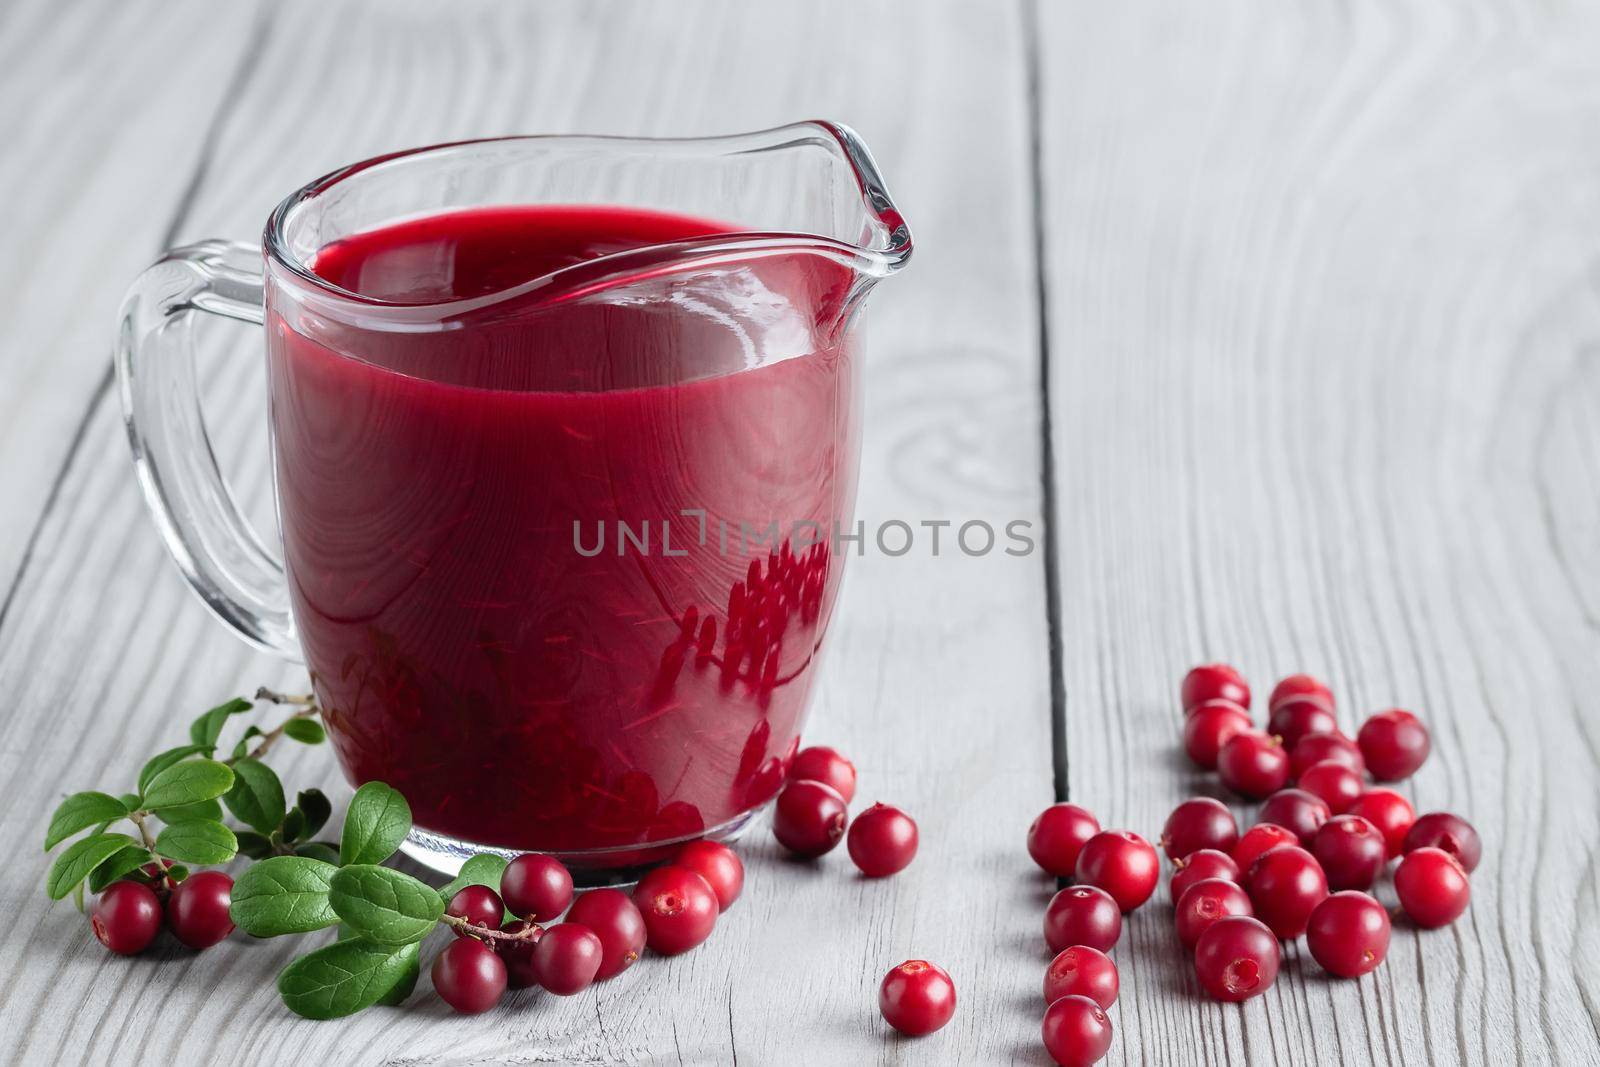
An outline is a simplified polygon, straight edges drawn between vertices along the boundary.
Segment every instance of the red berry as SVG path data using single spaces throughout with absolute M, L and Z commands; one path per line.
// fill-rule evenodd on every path
M 1243 879 L 1239 865 L 1227 854 L 1216 850 L 1204 849 L 1174 862 L 1175 872 L 1169 882 L 1169 895 L 1173 904 L 1177 904 L 1186 890 L 1197 882 L 1218 877 L 1238 883 Z
M 1397 708 L 1372 715 L 1359 729 L 1357 741 L 1370 772 L 1378 781 L 1393 781 L 1407 778 L 1421 766 L 1428 756 L 1431 745 L 1427 728 L 1411 713 Z
M 1068 803 L 1058 803 L 1047 808 L 1034 820 L 1029 829 L 1027 839 L 1028 852 L 1038 866 L 1053 876 L 1067 878 L 1074 877 L 1079 852 L 1085 842 L 1102 829 L 1093 815 L 1084 808 Z
M 1278 972 L 1280 957 L 1279 947 L 1271 930 L 1258 919 L 1244 916 L 1229 916 L 1216 921 L 1202 934 L 1195 948 L 1195 970 L 1202 989 L 1213 999 L 1228 1002 L 1238 1002 L 1263 993 L 1273 984 Z
M 531 930 L 531 935 L 515 941 L 495 940 L 491 946 L 500 956 L 506 968 L 508 986 L 517 989 L 538 985 L 538 977 L 533 965 L 533 950 L 544 931 L 541 926 L 522 920 L 515 920 L 502 926 L 501 930 L 509 935 Z
M 1249 731 L 1254 726 L 1247 712 L 1236 704 L 1229 701 L 1214 700 L 1206 702 L 1192 709 L 1186 717 L 1183 729 L 1184 748 L 1191 761 L 1203 769 L 1212 770 L 1216 769 L 1219 752 L 1229 739 L 1237 734 Z
M 235 929 L 230 914 L 231 892 L 234 884 L 233 879 L 221 871 L 205 870 L 194 874 L 178 884 L 171 892 L 166 905 L 167 925 L 178 940 L 190 948 L 204 949 L 223 941 Z
M 591 890 L 579 896 L 568 913 L 567 921 L 589 928 L 599 939 L 603 950 L 600 964 L 595 977 L 599 980 L 609 979 L 625 970 L 640 958 L 647 942 L 647 932 L 644 917 L 632 899 L 622 890 L 611 888 Z
M 1059 999 L 1050 1004 L 1045 1013 L 1042 1024 L 1042 1038 L 1046 1051 L 1059 1067 L 1089 1067 L 1103 1058 L 1109 1049 L 1112 1038 L 1112 1026 L 1103 1008 L 1093 1000 L 1085 996 L 1071 995 Z
M 831 851 L 845 834 L 847 819 L 846 803 L 838 792 L 826 784 L 810 779 L 792 781 L 779 793 L 773 816 L 773 832 L 781 845 L 800 856 L 815 857 Z
M 1299 741 L 1312 734 L 1337 731 L 1337 721 L 1331 709 L 1315 698 L 1303 697 L 1291 699 L 1276 707 L 1269 716 L 1267 733 L 1281 737 L 1283 748 L 1291 751 Z
M 1339 731 L 1308 733 L 1301 737 L 1291 749 L 1291 774 L 1298 778 L 1311 766 L 1319 762 L 1332 761 L 1343 764 L 1360 775 L 1366 772 L 1365 761 L 1357 744 Z
M 1241 873 L 1247 872 L 1258 857 L 1271 849 L 1282 846 L 1298 844 L 1298 838 L 1291 830 L 1269 823 L 1259 823 L 1243 833 L 1231 856 Z
M 1336 706 L 1332 692 L 1326 684 L 1310 675 L 1301 673 L 1288 676 L 1279 681 L 1272 691 L 1268 703 L 1269 711 L 1291 699 L 1303 697 L 1311 697 L 1320 700 L 1327 708 L 1332 709 Z
M 433 983 L 437 992 L 453 1009 L 462 1014 L 476 1014 L 487 1010 L 497 1004 L 507 987 L 508 976 L 505 964 L 497 954 L 480 940 L 470 939 L 453 939 L 436 957 L 431 970 Z
M 1346 814 L 1332 818 L 1319 830 L 1311 845 L 1311 852 L 1323 868 L 1330 888 L 1336 890 L 1368 890 L 1387 863 L 1386 845 L 1382 833 L 1365 819 L 1355 815 Z
M 1328 896 L 1313 912 L 1306 933 L 1308 947 L 1312 955 L 1324 969 L 1339 977 L 1356 978 L 1373 971 L 1385 958 L 1390 939 L 1391 925 L 1387 911 L 1372 897 L 1362 892 L 1344 891 Z
M 599 937 L 589 927 L 573 922 L 564 922 L 547 928 L 533 949 L 533 970 L 540 986 L 551 993 L 563 996 L 573 995 L 589 987 L 595 979 L 602 963 L 604 949 Z
M 823 746 L 814 746 L 799 751 L 791 762 L 787 776 L 789 781 L 809 780 L 820 782 L 831 787 L 848 803 L 853 799 L 856 791 L 857 773 L 854 764 L 835 749 Z
M 117 881 L 108 886 L 100 895 L 91 914 L 91 926 L 96 937 L 111 951 L 124 955 L 138 954 L 155 939 L 161 928 L 162 910 L 158 897 L 149 886 L 131 881 Z
M 1209 664 L 1192 668 L 1183 680 L 1180 691 L 1182 706 L 1186 712 L 1207 701 L 1218 699 L 1227 700 L 1247 709 L 1250 704 L 1250 691 L 1243 678 L 1236 669 L 1225 664 Z
M 492 930 L 500 928 L 506 910 L 501 898 L 494 890 L 482 885 L 466 885 L 451 898 L 446 910 L 447 915 L 466 919 L 469 923 Z M 457 937 L 470 937 L 470 933 L 459 927 L 454 930 Z
M 1091 886 L 1072 886 L 1057 892 L 1047 907 L 1044 920 L 1045 938 L 1051 952 L 1056 953 L 1074 945 L 1083 945 L 1105 952 L 1114 946 L 1120 935 L 1122 924 L 1121 912 L 1115 900 L 1104 890 Z
M 1297 784 L 1299 788 L 1321 799 L 1328 807 L 1331 814 L 1343 814 L 1365 790 L 1365 785 L 1359 773 L 1343 764 L 1330 759 L 1311 765 L 1299 775 Z
M 1303 846 L 1308 846 L 1318 829 L 1327 821 L 1331 814 L 1329 805 L 1319 797 L 1301 789 L 1287 788 L 1276 792 L 1267 798 L 1257 816 L 1259 822 L 1281 826 L 1292 831 Z
M 1329 894 L 1326 876 L 1314 857 L 1304 849 L 1294 846 L 1284 846 L 1268 851 L 1257 859 L 1246 874 L 1245 884 L 1256 915 L 1281 939 L 1290 940 L 1303 934 L 1311 914 Z
M 649 948 L 663 955 L 673 955 L 688 951 L 703 942 L 711 934 L 718 914 L 717 899 L 710 885 L 698 874 L 685 868 L 669 865 L 651 870 L 640 880 L 633 893 L 633 901 L 643 917 Z
M 534 852 L 515 857 L 507 866 L 501 877 L 500 892 L 505 908 L 518 917 L 542 924 L 559 917 L 573 899 L 573 879 L 565 865 L 552 857 Z
M 1223 746 L 1219 754 L 1217 768 L 1223 784 L 1240 795 L 1252 799 L 1260 799 L 1284 787 L 1289 780 L 1289 761 L 1287 753 L 1277 738 L 1252 730 L 1233 735 Z
M 1401 906 L 1412 921 L 1423 928 L 1434 928 L 1450 924 L 1465 911 L 1470 901 L 1470 885 L 1465 871 L 1453 855 L 1436 847 L 1423 847 L 1406 854 L 1395 871 L 1394 884 Z
M 1204 848 L 1228 853 L 1238 841 L 1238 830 L 1236 820 L 1227 806 L 1212 798 L 1196 797 L 1181 803 L 1169 814 L 1159 842 L 1169 859 L 1178 860 Z
M 1086 996 L 1107 1010 L 1116 1001 L 1119 990 L 1119 976 L 1115 965 L 1102 951 L 1088 946 L 1077 945 L 1068 947 L 1057 954 L 1047 969 L 1043 985 L 1044 997 L 1047 1005 L 1064 996 L 1075 995 Z
M 1409 801 L 1397 792 L 1383 787 L 1367 791 L 1350 806 L 1347 814 L 1360 816 L 1377 828 L 1384 837 L 1388 857 L 1393 858 L 1401 853 L 1404 840 L 1415 821 L 1414 811 Z
M 1175 918 L 1176 931 L 1181 942 L 1187 948 L 1192 949 L 1209 926 L 1227 916 L 1253 916 L 1254 910 L 1250 898 L 1243 888 L 1229 880 L 1217 878 L 1199 881 L 1189 887 L 1176 907 Z
M 697 839 L 684 845 L 673 860 L 674 864 L 694 871 L 702 876 L 712 887 L 717 897 L 720 911 L 725 912 L 739 898 L 744 881 L 744 870 L 742 862 L 735 851 L 723 843 Z
M 1159 875 L 1159 860 L 1153 847 L 1137 834 L 1127 831 L 1104 831 L 1087 841 L 1080 853 L 1077 868 L 1077 881 L 1103 889 L 1109 893 L 1123 912 L 1131 912 L 1147 900 L 1155 888 Z
M 1466 872 L 1471 873 L 1479 864 L 1481 857 L 1481 841 L 1474 827 L 1464 819 L 1449 813 L 1437 812 L 1423 815 L 1417 818 L 1403 840 L 1403 851 L 1408 853 L 1424 847 L 1436 847 L 1454 856 Z
M 909 1036 L 920 1036 L 934 1032 L 948 1023 L 956 1009 L 956 990 L 948 973 L 936 965 L 922 960 L 909 960 L 893 968 L 887 973 L 880 986 L 879 1005 L 883 1018 L 898 1031 Z
M 900 809 L 879 803 L 862 812 L 852 822 L 847 833 L 847 850 L 853 862 L 867 877 L 876 878 L 895 874 L 907 867 L 916 856 L 918 845 L 918 830 L 915 822 Z

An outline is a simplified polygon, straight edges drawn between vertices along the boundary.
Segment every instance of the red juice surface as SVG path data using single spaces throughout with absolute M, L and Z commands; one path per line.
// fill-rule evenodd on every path
M 320 250 L 311 266 L 320 277 L 356 294 L 418 308 L 475 297 L 421 330 L 353 309 L 347 321 L 300 306 L 288 282 L 269 286 L 269 352 L 278 498 L 296 624 L 340 759 L 353 781 L 384 780 L 405 794 L 420 828 L 477 844 L 566 853 L 619 850 L 578 861 L 601 867 L 645 858 L 640 846 L 710 831 L 771 798 L 794 751 L 841 568 L 828 534 L 851 525 L 858 429 L 855 371 L 841 321 L 853 280 L 848 267 L 800 251 L 689 268 L 664 251 L 620 281 L 594 258 L 726 231 L 705 220 L 629 208 L 540 206 L 471 209 L 405 221 L 343 239 Z M 585 284 L 523 284 L 576 264 Z

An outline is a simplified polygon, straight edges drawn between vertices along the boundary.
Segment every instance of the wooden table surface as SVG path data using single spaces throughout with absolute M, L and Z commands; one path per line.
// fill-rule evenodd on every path
M 1160 896 L 1126 924 L 1111 1064 L 1593 1064 L 1600 1048 L 1600 702 L 1600 11 L 1565 2 L 879 3 L 245 3 L 13 0 L 0 11 L 0 201 L 8 205 L 0 272 L 0 693 L 0 824 L 15 856 L 0 877 L 0 1059 L 18 1063 L 1040 1063 L 1041 908 L 1053 888 L 1022 851 L 1028 820 L 1058 796 L 1153 838 L 1174 802 L 1214 786 L 1180 757 L 1175 684 L 1189 664 L 1216 657 L 1238 663 L 1259 686 L 1299 668 L 1330 678 L 1347 718 L 1400 704 L 1433 724 L 1434 756 L 1404 790 L 1420 807 L 1463 813 L 1487 841 L 1467 917 L 1437 933 L 1397 927 L 1387 964 L 1363 981 L 1332 981 L 1295 945 L 1273 990 L 1242 1007 L 1200 1000 Z M 904 876 L 868 884 L 838 854 L 815 866 L 784 862 L 762 828 L 748 836 L 749 889 L 707 946 L 565 1000 L 523 992 L 486 1017 L 453 1017 L 423 983 L 409 1007 L 317 1024 L 287 1014 L 271 983 L 296 946 L 239 937 L 201 955 L 166 948 L 129 961 L 106 955 L 70 903 L 46 905 L 39 839 L 57 796 L 129 777 L 198 710 L 261 683 L 295 685 L 294 669 L 244 648 L 205 613 L 166 558 L 137 489 L 107 365 L 122 289 L 166 245 L 215 235 L 251 239 L 283 193 L 340 163 L 410 145 L 513 132 L 698 134 L 756 129 L 814 115 L 852 123 L 872 146 L 919 240 L 915 263 L 870 303 L 862 516 L 1048 521 L 1049 549 L 1021 558 L 873 554 L 852 562 L 808 736 L 854 754 L 866 802 L 889 799 L 919 816 L 923 854 Z M 227 323 L 207 328 L 203 367 L 214 439 L 244 501 L 270 516 L 258 339 Z M 941 961 L 957 980 L 962 1008 L 946 1030 L 916 1043 L 888 1036 L 874 1006 L 882 972 L 913 955 Z M 325 748 L 279 762 L 286 779 L 348 794 Z

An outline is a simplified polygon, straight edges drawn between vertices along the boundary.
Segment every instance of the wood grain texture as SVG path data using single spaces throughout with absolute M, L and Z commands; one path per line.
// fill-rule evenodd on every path
M 1381 706 L 1414 707 L 1433 725 L 1434 757 L 1403 789 L 1422 810 L 1455 809 L 1478 825 L 1487 843 L 1469 914 L 1450 929 L 1422 934 L 1398 924 L 1386 966 L 1360 983 L 1327 980 L 1299 944 L 1270 994 L 1239 1008 L 1199 1002 L 1162 906 L 1138 914 L 1118 950 L 1123 982 L 1112 1063 L 1593 1064 L 1600 1046 L 1600 901 L 1596 895 L 1600 545 L 1596 483 L 1600 302 L 1596 295 L 1600 18 L 1577 5 L 1365 4 L 1039 5 L 1040 110 L 1051 389 L 1071 794 L 1110 821 L 1153 834 L 1174 802 L 1213 783 L 1186 768 L 1177 749 L 1176 682 L 1191 663 L 1217 657 L 1238 663 L 1264 694 L 1275 677 L 1303 668 L 1331 679 L 1347 729 Z

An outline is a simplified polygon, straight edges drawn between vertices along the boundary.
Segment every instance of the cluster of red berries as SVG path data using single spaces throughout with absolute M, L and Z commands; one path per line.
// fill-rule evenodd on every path
M 132 877 L 113 882 L 100 894 L 91 913 L 91 927 L 96 937 L 111 951 L 129 956 L 143 951 L 155 940 L 164 924 L 181 943 L 193 949 L 205 949 L 225 939 L 235 928 L 229 913 L 233 880 L 221 871 L 205 870 L 177 879 L 166 861 L 163 869 L 152 863 L 144 866 Z

